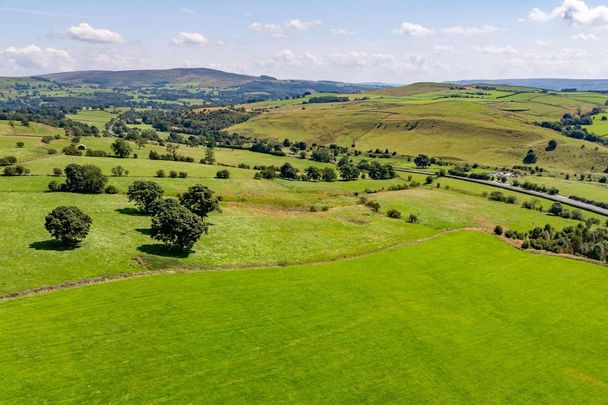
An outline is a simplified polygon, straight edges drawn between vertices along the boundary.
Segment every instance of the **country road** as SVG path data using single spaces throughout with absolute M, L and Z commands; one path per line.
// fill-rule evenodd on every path
M 538 197 L 547 199 L 565 204 L 599 214 L 601 215 L 608 216 L 608 209 L 606 209 L 572 199 L 568 197 L 560 195 L 551 195 L 531 190 L 528 190 L 508 184 L 487 180 L 473 179 L 446 174 L 444 177 L 464 181 L 482 184 L 494 187 L 501 188 Z M 421 170 L 398 168 L 396 166 L 395 171 L 412 173 L 436 176 L 437 173 Z

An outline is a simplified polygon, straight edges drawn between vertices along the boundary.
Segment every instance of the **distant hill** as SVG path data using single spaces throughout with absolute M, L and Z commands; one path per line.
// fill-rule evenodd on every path
M 408 85 L 399 87 L 387 88 L 376 91 L 376 94 L 379 94 L 387 96 L 400 97 L 411 96 L 411 95 L 427 93 L 435 91 L 448 90 L 454 85 L 447 83 L 421 82 L 419 83 L 415 83 Z
M 257 77 L 226 72 L 218 70 L 203 68 L 174 68 L 176 69 L 111 71 L 95 70 L 56 73 L 37 76 L 57 83 L 107 87 L 141 87 L 165 85 L 172 83 L 191 83 L 194 87 L 203 88 L 224 88 L 236 86 L 257 79 Z
M 576 79 L 542 78 L 531 78 L 529 79 L 503 79 L 481 80 L 466 80 L 450 81 L 450 83 L 463 85 L 482 84 L 498 84 L 546 89 L 551 90 L 576 89 L 579 91 L 608 91 L 608 79 Z

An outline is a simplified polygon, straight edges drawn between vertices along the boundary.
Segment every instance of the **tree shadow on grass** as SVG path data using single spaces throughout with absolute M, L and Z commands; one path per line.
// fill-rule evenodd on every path
M 150 236 L 151 234 L 151 229 L 147 228 L 136 228 L 135 230 L 140 233 L 144 235 Z
M 177 251 L 169 248 L 163 244 L 146 244 L 136 248 L 141 252 L 146 254 L 160 256 L 174 258 L 187 258 L 190 252 Z
M 114 210 L 117 212 L 121 214 L 135 216 L 147 216 L 148 214 L 139 210 L 135 208 L 129 207 L 124 207 L 126 208 L 121 208 Z
M 74 250 L 80 247 L 78 244 L 72 245 L 64 245 L 57 240 L 53 239 L 48 240 L 30 243 L 29 247 L 36 250 L 47 251 L 67 251 Z

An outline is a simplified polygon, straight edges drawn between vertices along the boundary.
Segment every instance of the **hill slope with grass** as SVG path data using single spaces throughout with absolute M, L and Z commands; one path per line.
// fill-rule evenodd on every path
M 566 113 L 586 112 L 603 105 L 607 97 L 593 93 L 551 93 L 531 88 L 516 88 L 508 86 L 488 86 L 453 88 L 445 84 L 421 83 L 399 88 L 349 95 L 350 101 L 338 103 L 306 104 L 306 100 L 291 100 L 248 105 L 247 108 L 258 109 L 263 112 L 246 122 L 233 126 L 228 130 L 251 137 L 285 139 L 325 144 L 334 143 L 364 151 L 379 149 L 409 155 L 422 153 L 448 160 L 491 165 L 519 165 L 530 148 L 539 156 L 538 165 L 557 170 L 578 170 L 600 172 L 608 166 L 608 148 L 600 144 L 566 137 L 555 131 L 539 127 L 536 123 L 542 121 L 557 121 Z M 559 145 L 555 150 L 547 151 L 547 142 L 552 139 L 557 140 Z

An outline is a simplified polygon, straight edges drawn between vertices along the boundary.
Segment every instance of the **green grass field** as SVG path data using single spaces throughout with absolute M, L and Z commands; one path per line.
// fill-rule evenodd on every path
M 118 115 L 108 111 L 94 110 L 80 110 L 77 114 L 67 115 L 67 118 L 93 126 L 97 127 L 100 131 L 105 129 L 105 124 Z
M 207 402 L 268 402 L 533 403 L 603 403 L 608 393 L 607 343 L 605 335 L 607 271 L 602 267 L 566 259 L 519 252 L 491 236 L 471 231 L 442 236 L 424 243 L 358 259 L 317 266 L 155 276 L 74 289 L 0 303 L 0 339 L 4 344 L 0 356 L 2 402 L 155 402 L 184 403 L 200 397 Z

